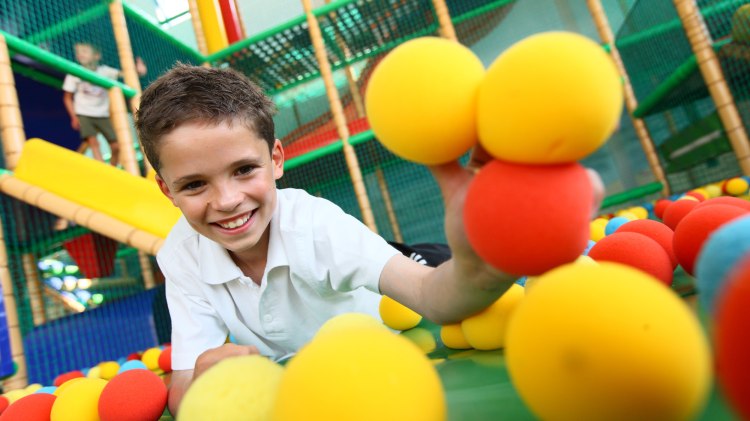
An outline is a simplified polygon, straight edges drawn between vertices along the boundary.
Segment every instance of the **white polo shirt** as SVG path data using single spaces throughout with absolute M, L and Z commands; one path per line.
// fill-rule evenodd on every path
M 355 218 L 345 213 L 335 204 L 297 189 L 278 189 L 277 205 L 270 223 L 269 251 L 265 271 L 260 285 L 243 275 L 224 248 L 194 231 L 183 217 L 175 225 L 157 256 L 158 263 L 166 278 L 166 294 L 172 322 L 172 366 L 174 370 L 193 369 L 197 357 L 206 350 L 221 345 L 230 332 L 240 344 L 255 345 L 263 355 L 276 358 L 295 352 L 312 338 L 322 324 L 335 315 L 350 312 L 363 312 L 380 319 L 378 312 L 380 275 L 387 261 L 399 252 Z
M 62 88 L 65 92 L 73 93 L 74 114 L 91 117 L 109 117 L 110 113 L 109 106 L 109 91 L 106 89 L 83 80 L 75 76 L 68 74 L 64 80 Z M 96 70 L 96 73 L 113 80 L 117 80 L 120 73 L 119 70 L 103 65 L 99 65 Z

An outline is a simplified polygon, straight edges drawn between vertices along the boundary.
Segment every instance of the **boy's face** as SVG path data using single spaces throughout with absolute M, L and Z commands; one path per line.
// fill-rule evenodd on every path
M 194 123 L 181 126 L 163 137 L 159 151 L 161 162 L 160 174 L 157 179 L 160 189 L 182 212 L 189 223 L 197 232 L 218 243 L 237 256 L 255 257 L 266 252 L 268 236 L 264 236 L 276 205 L 275 181 L 283 175 L 283 149 L 277 139 L 270 154 L 266 142 L 242 124 L 236 122 L 230 127 L 226 122 L 213 127 Z
M 85 44 L 77 44 L 74 46 L 76 59 L 82 66 L 87 67 L 95 65 L 98 63 L 101 57 L 100 53 L 96 52 L 94 48 L 89 45 Z

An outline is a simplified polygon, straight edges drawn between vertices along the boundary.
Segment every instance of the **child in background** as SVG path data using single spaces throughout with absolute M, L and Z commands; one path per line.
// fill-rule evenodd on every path
M 179 65 L 145 89 L 135 121 L 143 149 L 155 171 L 159 188 L 183 213 L 156 257 L 166 280 L 166 294 L 172 322 L 172 374 L 169 395 L 169 410 L 176 415 L 182 397 L 194 379 L 220 360 L 233 356 L 259 353 L 276 359 L 295 352 L 311 339 L 321 325 L 335 315 L 350 312 L 365 312 L 379 319 L 378 306 L 381 294 L 385 294 L 438 324 L 457 322 L 491 304 L 513 284 L 515 277 L 500 272 L 481 260 L 470 247 L 463 229 L 462 211 L 466 192 L 473 173 L 455 162 L 430 168 L 441 189 L 446 207 L 445 231 L 453 255 L 435 269 L 409 259 L 335 204 L 297 189 L 277 189 L 275 183 L 284 173 L 284 149 L 274 133 L 273 102 L 243 75 L 232 70 Z M 224 343 L 229 333 L 241 344 Z

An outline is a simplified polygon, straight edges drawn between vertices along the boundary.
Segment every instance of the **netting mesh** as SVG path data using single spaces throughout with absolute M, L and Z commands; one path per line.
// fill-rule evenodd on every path
M 618 33 L 616 42 L 640 105 L 637 114 L 643 116 L 658 148 L 672 191 L 679 192 L 741 174 L 740 168 L 721 126 L 703 124 L 706 120 L 717 119 L 715 102 L 711 97 L 680 20 L 672 2 L 668 0 L 636 2 Z M 743 55 L 744 49 L 742 36 L 747 20 L 739 8 L 749 11 L 746 0 L 714 0 L 697 2 L 709 35 L 739 112 L 747 117 L 748 67 Z M 691 143 L 708 138 L 708 144 Z M 740 34 L 740 41 L 735 40 L 735 34 Z

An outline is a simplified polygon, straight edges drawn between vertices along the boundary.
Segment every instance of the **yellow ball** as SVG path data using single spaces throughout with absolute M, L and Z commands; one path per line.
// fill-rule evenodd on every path
M 417 327 L 401 333 L 400 335 L 408 340 L 416 346 L 423 353 L 427 354 L 435 350 L 437 344 L 435 338 L 429 330 L 419 327 Z
M 490 154 L 499 159 L 514 162 L 540 164 L 572 162 L 584 158 L 602 145 L 616 128 L 621 115 L 623 100 L 621 77 L 612 60 L 599 44 L 581 35 L 565 32 L 546 32 L 529 37 L 515 44 L 501 54 L 489 68 L 479 90 L 478 127 L 480 142 Z
M 33 393 L 35 392 L 43 387 L 41 384 L 37 383 L 32 383 L 34 384 L 30 384 L 25 387 L 24 390 L 29 393 Z
M 513 313 L 524 297 L 524 287 L 514 283 L 502 296 L 491 305 L 482 311 L 462 321 L 461 325 L 463 333 L 468 343 L 474 348 L 480 350 L 492 350 L 502 348 L 505 344 L 507 327 Z
M 596 242 L 600 240 L 606 236 L 605 228 L 608 223 L 608 219 L 604 218 L 597 218 L 590 222 L 590 239 Z
M 715 184 L 706 185 L 703 189 L 707 192 L 708 196 L 708 198 L 712 198 L 721 196 L 722 194 L 721 187 Z
M 676 200 L 687 200 L 694 201 L 698 201 L 700 200 L 692 196 L 684 195 L 680 197 Z
M 446 419 L 446 408 L 444 392 L 436 370 L 429 360 L 411 343 L 399 335 L 380 329 L 367 329 L 359 331 L 351 331 L 346 335 L 330 335 L 310 343 L 291 359 L 282 378 L 273 414 L 276 421 L 318 420 L 340 420 L 378 421 L 387 420 L 438 421 Z
M 160 355 L 162 351 L 159 347 L 152 347 L 143 352 L 141 358 L 141 362 L 143 362 L 150 371 L 158 371 L 160 370 L 158 362 Z
M 740 177 L 737 177 L 727 180 L 725 187 L 724 187 L 727 193 L 733 196 L 739 196 L 747 192 L 749 187 L 748 183 L 744 178 Z
M 629 208 L 628 210 L 622 210 L 618 212 L 617 212 L 616 216 L 618 216 L 626 218 L 630 220 L 631 221 L 637 220 L 638 219 L 637 215 L 632 212 L 631 212 Z
M 9 404 L 11 404 L 20 399 L 30 394 L 31 393 L 24 389 L 18 389 L 14 390 L 11 390 L 2 395 L 5 396 L 7 400 L 8 399 Z
M 254 420 L 261 421 L 270 419 L 283 371 L 282 367 L 266 358 L 258 355 L 234 357 L 222 360 L 204 373 L 193 383 L 186 393 L 180 406 L 179 419 L 185 421 L 222 420 L 227 421 Z
M 471 347 L 464 335 L 461 327 L 461 323 L 454 323 L 456 324 L 442 325 L 440 331 L 440 336 L 441 340 L 446 347 L 453 349 L 470 349 Z
M 479 85 L 484 75 L 484 66 L 471 50 L 457 42 L 435 37 L 422 37 L 403 43 L 390 52 L 374 70 L 370 79 L 365 97 L 368 120 L 375 135 L 384 146 L 395 154 L 405 159 L 424 164 L 437 164 L 457 159 L 475 144 L 477 138 L 476 121 L 476 98 Z
M 74 378 L 67 381 L 56 388 L 53 392 L 54 396 L 59 396 L 69 387 L 73 384 L 84 379 L 84 378 L 80 377 L 78 378 Z
M 99 365 L 93 367 L 86 373 L 86 377 L 89 378 L 101 378 L 101 369 Z
M 98 366 L 100 371 L 99 372 L 100 377 L 105 380 L 110 380 L 118 374 L 120 366 L 116 361 L 107 361 L 105 362 L 101 362 Z
M 74 383 L 70 381 L 71 384 L 56 398 L 52 407 L 50 419 L 53 421 L 99 421 L 98 408 L 98 402 L 102 391 L 108 382 L 102 379 L 80 378 Z
M 640 206 L 636 206 L 628 209 L 628 211 L 632 214 L 638 219 L 647 219 L 649 214 L 648 210 L 644 207 Z
M 422 316 L 391 298 L 383 295 L 379 305 L 379 312 L 384 324 L 392 329 L 399 330 L 405 330 L 410 329 L 418 325 L 422 318 Z
M 695 315 L 675 293 L 644 272 L 620 264 L 603 262 L 596 265 L 564 265 L 543 275 L 533 294 L 529 294 L 512 319 L 508 329 L 506 355 L 508 370 L 515 388 L 529 408 L 542 420 L 693 420 L 706 402 L 712 377 L 708 342 Z
M 334 317 L 325 322 L 319 329 L 314 338 L 314 341 L 320 337 L 331 334 L 338 334 L 338 332 L 345 331 L 352 329 L 356 330 L 370 328 L 378 328 L 385 329 L 385 326 L 377 319 L 367 314 L 361 313 L 344 313 Z
M 525 294 L 528 295 L 538 282 L 541 276 L 537 276 L 535 277 L 527 277 L 524 287 Z M 599 263 L 587 255 L 581 255 L 573 262 L 571 264 L 596 265 Z

